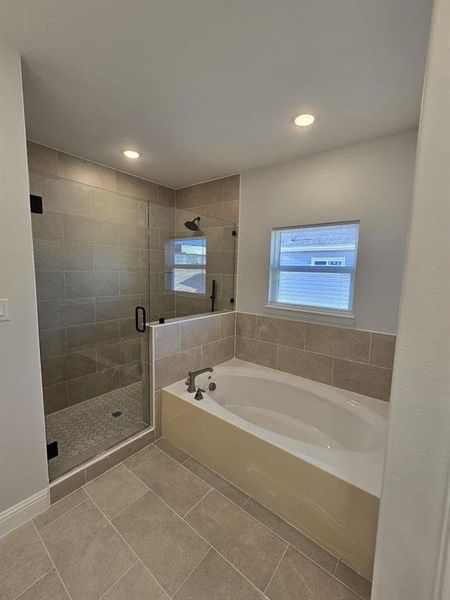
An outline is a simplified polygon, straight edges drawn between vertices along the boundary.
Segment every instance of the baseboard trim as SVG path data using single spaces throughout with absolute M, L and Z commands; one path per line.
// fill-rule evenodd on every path
M 0 538 L 26 522 L 44 511 L 50 506 L 49 489 L 47 488 L 38 492 L 15 505 L 0 513 Z

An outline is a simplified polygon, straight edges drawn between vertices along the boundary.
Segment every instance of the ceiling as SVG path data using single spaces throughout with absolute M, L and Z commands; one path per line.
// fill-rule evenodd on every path
M 425 61 L 431 0 L 0 0 L 0 39 L 22 52 L 27 130 L 29 139 L 174 187 L 179 187 L 417 126 Z M 317 114 L 317 122 L 307 130 L 294 127 L 292 118 L 303 111 Z M 143 157 L 132 163 L 120 153 L 128 147 L 139 150 Z

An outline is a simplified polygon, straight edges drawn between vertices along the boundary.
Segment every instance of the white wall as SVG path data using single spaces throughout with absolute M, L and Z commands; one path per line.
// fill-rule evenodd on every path
M 418 145 L 416 176 L 411 228 L 408 247 L 391 400 L 389 437 L 377 543 L 373 596 L 375 600 L 429 600 L 441 597 L 437 590 L 433 591 L 443 531 L 450 459 L 450 106 L 449 98 L 450 82 L 450 0 L 435 0 Z
M 240 311 L 264 314 L 267 294 L 270 240 L 271 227 L 361 219 L 360 238 L 355 294 L 355 327 L 391 333 L 396 333 L 405 245 L 411 207 L 416 141 L 416 130 L 340 148 L 281 164 L 243 173 L 241 177 L 241 187 L 237 299 L 237 307 Z
M 47 487 L 48 483 L 46 462 L 43 405 L 41 386 L 31 227 L 29 201 L 27 164 L 20 59 L 16 53 L 0 47 L 0 287 L 0 298 L 9 298 L 11 321 L 0 322 L 0 513 Z

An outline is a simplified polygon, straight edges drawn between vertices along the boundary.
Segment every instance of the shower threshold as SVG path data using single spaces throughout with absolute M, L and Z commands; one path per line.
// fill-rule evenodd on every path
M 49 477 L 52 481 L 79 465 L 84 463 L 104 451 L 134 435 L 149 426 L 142 419 L 142 411 L 143 385 L 141 381 L 74 405 L 46 416 L 47 443 L 57 440 L 59 455 L 49 461 Z

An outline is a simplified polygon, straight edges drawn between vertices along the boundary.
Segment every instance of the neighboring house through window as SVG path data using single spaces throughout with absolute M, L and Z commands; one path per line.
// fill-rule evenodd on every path
M 359 230 L 359 222 L 351 222 L 276 228 L 272 230 L 269 296 L 269 306 L 281 308 L 302 308 L 328 313 L 352 313 Z
M 207 241 L 205 237 L 195 237 L 193 238 L 179 238 L 167 241 L 166 250 L 166 269 L 168 273 L 168 288 L 172 291 L 199 294 L 206 294 L 206 259 Z

